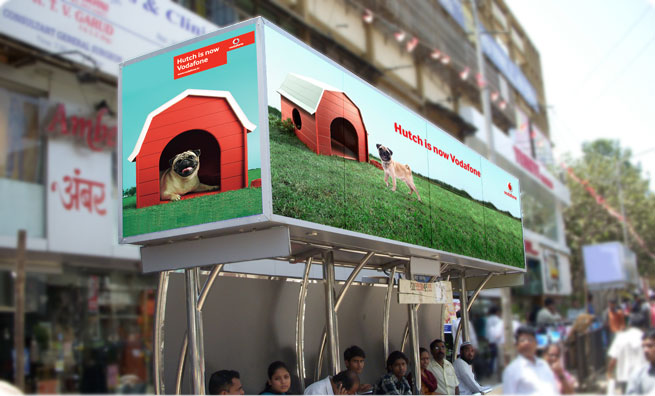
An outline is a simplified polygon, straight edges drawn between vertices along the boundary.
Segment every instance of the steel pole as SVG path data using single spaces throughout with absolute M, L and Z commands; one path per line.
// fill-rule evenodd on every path
M 391 268 L 391 273 L 388 279 L 388 284 L 385 302 L 383 317 L 383 331 L 384 353 L 383 360 L 387 361 L 386 360 L 389 355 L 389 330 L 390 310 L 395 277 L 396 273 L 396 268 L 395 266 Z
M 200 349 L 199 345 L 202 341 L 198 329 L 198 307 L 197 303 L 198 293 L 196 279 L 197 274 L 195 269 L 186 269 L 185 273 L 187 316 L 187 326 L 191 366 L 192 388 L 193 393 L 197 395 L 204 395 L 204 367 L 201 367 L 201 362 Z
M 309 257 L 306 262 L 305 270 L 299 294 L 298 309 L 296 328 L 296 340 L 297 370 L 297 374 L 299 378 L 302 393 L 305 389 L 305 370 L 304 347 L 304 331 L 306 299 L 309 276 L 313 258 Z
M 418 394 L 421 388 L 421 372 L 419 350 L 417 312 L 418 308 L 417 304 L 408 304 L 409 328 L 410 350 L 411 362 L 413 370 L 415 389 L 412 391 L 416 394 Z M 405 274 L 406 279 L 413 280 L 413 278 L 410 265 L 406 265 Z
M 155 394 L 160 395 L 165 393 L 164 368 L 163 362 L 165 313 L 169 279 L 169 271 L 162 271 L 159 276 L 159 282 L 157 291 L 157 295 L 155 317 L 154 340 L 154 346 L 153 367 L 155 387 Z
M 334 287 L 335 283 L 334 264 L 334 251 L 323 252 L 323 272 L 325 284 L 326 321 L 327 331 L 328 362 L 332 376 L 340 371 L 339 349 L 337 331 L 337 319 L 335 313 L 335 292 Z

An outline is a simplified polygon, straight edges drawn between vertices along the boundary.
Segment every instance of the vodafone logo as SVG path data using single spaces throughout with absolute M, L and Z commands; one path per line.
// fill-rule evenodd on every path
M 513 188 L 511 183 L 510 181 L 507 185 L 507 187 L 509 191 L 505 191 L 504 194 L 509 197 L 515 200 L 517 200 L 517 198 L 514 194 L 513 196 Z
M 232 44 L 235 45 L 239 44 L 240 40 L 238 37 L 236 38 L 232 41 Z

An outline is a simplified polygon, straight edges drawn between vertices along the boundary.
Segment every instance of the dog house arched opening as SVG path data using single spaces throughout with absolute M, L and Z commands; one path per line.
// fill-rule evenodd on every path
M 342 117 L 338 117 L 333 120 L 330 125 L 331 143 L 332 155 L 340 156 L 349 159 L 354 160 L 358 160 L 358 138 L 356 129 L 351 122 Z
M 200 165 L 198 173 L 199 181 L 205 184 L 219 186 L 219 192 L 221 185 L 221 174 L 220 163 L 221 152 L 219 144 L 215 137 L 210 133 L 204 130 L 198 129 L 183 132 L 171 139 L 161 152 L 159 163 L 159 169 L 160 173 L 170 167 L 170 160 L 178 154 L 188 150 L 200 150 Z

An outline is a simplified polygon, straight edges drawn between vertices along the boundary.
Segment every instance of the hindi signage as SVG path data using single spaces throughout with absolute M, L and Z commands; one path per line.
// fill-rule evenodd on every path
M 452 293 L 452 285 L 450 281 L 432 282 L 420 282 L 401 279 L 399 281 L 399 288 L 398 299 L 400 304 L 450 304 L 453 302 Z

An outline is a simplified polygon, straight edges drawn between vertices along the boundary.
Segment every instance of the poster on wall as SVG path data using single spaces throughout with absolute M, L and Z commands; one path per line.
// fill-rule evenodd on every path
M 267 25 L 264 30 L 266 41 L 265 45 L 273 214 L 503 264 L 524 269 L 524 258 L 519 181 L 434 125 L 366 83 Z
M 120 162 L 122 182 L 122 238 L 130 237 L 254 215 L 262 213 L 258 76 L 255 26 L 246 25 L 126 63 L 121 70 L 121 92 L 122 136 Z

